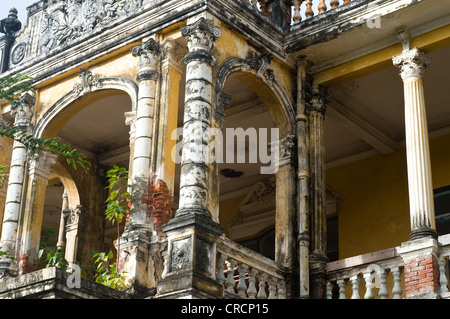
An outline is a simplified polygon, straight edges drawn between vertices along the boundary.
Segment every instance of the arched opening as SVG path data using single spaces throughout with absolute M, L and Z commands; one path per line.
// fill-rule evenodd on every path
M 57 110 L 57 114 L 52 114 L 51 119 L 41 131 L 44 136 L 59 136 L 62 143 L 68 143 L 86 156 L 91 165 L 87 172 L 80 168 L 74 169 L 61 157 L 56 166 L 56 179 L 50 179 L 47 189 L 46 199 L 47 208 L 59 213 L 59 218 L 55 215 L 45 211 L 43 227 L 55 227 L 59 230 L 60 219 L 62 206 L 62 192 L 66 189 L 69 199 L 69 207 L 72 212 L 76 210 L 80 211 L 79 219 L 72 228 L 71 234 L 67 233 L 68 246 L 72 245 L 73 256 L 67 256 L 74 262 L 92 263 L 91 252 L 115 251 L 114 242 L 123 230 L 124 222 L 117 230 L 117 224 L 106 220 L 105 215 L 106 206 L 105 201 L 108 196 L 106 172 L 115 165 L 129 170 L 130 160 L 130 127 L 125 124 L 125 113 L 132 111 L 133 103 L 128 94 L 122 91 L 110 89 L 91 92 Z M 59 236 L 57 231 L 54 236 Z
M 244 246 L 272 259 L 276 259 L 277 231 L 277 226 L 279 234 L 284 231 L 276 221 L 278 211 L 285 211 L 279 215 L 288 215 L 293 212 L 285 212 L 290 208 L 284 203 L 277 203 L 277 187 L 287 190 L 286 186 L 287 180 L 282 181 L 277 175 L 280 156 L 281 141 L 288 135 L 292 134 L 291 120 L 288 111 L 269 85 L 264 80 L 252 73 L 239 71 L 230 74 L 224 83 L 222 90 L 231 96 L 230 104 L 225 108 L 222 129 L 222 134 L 224 138 L 224 147 L 223 162 L 219 164 L 220 183 L 219 206 L 220 216 L 219 220 L 225 231 L 226 236 Z M 285 194 L 288 202 L 291 194 Z M 274 151 L 278 152 L 276 157 Z

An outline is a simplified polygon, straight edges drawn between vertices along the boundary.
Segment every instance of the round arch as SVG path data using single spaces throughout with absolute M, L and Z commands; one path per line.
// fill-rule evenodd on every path
M 40 118 L 36 124 L 33 131 L 33 136 L 38 138 L 43 137 L 52 137 L 56 136 L 59 130 L 68 120 L 72 115 L 80 111 L 84 106 L 88 105 L 95 99 L 109 96 L 122 92 L 130 97 L 132 107 L 131 112 L 135 111 L 137 106 L 138 92 L 138 87 L 136 83 L 130 79 L 117 77 L 106 77 L 97 79 L 96 85 L 77 84 L 74 89 L 63 96 L 46 111 Z M 74 103 L 82 99 L 83 103 Z M 87 94 L 85 93 L 95 92 L 98 94 Z M 68 108 L 72 108 L 69 113 Z
M 269 68 L 271 60 L 270 55 L 261 55 L 254 58 L 247 59 L 237 58 L 232 58 L 226 61 L 221 67 L 218 73 L 217 84 L 216 88 L 218 93 L 223 91 L 227 79 L 232 75 L 236 77 L 247 85 L 258 95 L 265 105 L 272 118 L 274 125 L 280 129 L 280 138 L 294 134 L 295 130 L 295 113 L 292 104 L 283 89 L 276 80 L 273 71 Z M 223 113 L 223 107 L 224 103 L 221 99 L 223 98 L 223 94 L 217 94 L 217 100 L 218 112 Z M 270 90 L 266 90 L 267 86 Z

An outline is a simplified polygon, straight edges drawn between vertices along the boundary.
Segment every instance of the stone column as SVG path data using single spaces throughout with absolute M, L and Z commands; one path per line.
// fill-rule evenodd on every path
M 394 65 L 399 67 L 404 86 L 406 142 L 408 181 L 410 204 L 410 214 L 411 228 L 410 241 L 404 243 L 397 249 L 404 261 L 405 277 L 405 293 L 407 299 L 432 299 L 439 298 L 439 268 L 438 257 L 439 245 L 437 239 L 438 235 L 436 231 L 432 177 L 426 111 L 422 76 L 432 62 L 420 51 L 416 48 L 410 49 L 406 32 L 400 32 L 400 38 L 403 43 L 403 53 L 392 58 Z
M 11 164 L 6 198 L 0 246 L 3 251 L 9 251 L 10 255 L 15 256 L 18 260 L 18 252 L 16 252 L 17 230 L 20 213 L 23 187 L 25 175 L 25 169 L 27 157 L 27 149 L 21 142 L 14 141 L 11 160 Z M 18 102 L 11 105 L 12 114 L 15 118 L 14 126 L 19 130 L 29 134 L 32 129 L 31 119 L 34 111 L 35 97 L 26 92 L 21 97 Z M 0 278 L 4 276 L 16 276 L 18 271 L 16 262 L 8 259 L 4 259 L 0 261 Z
M 21 250 L 19 267 L 21 275 L 36 270 L 37 264 L 37 259 L 40 242 L 44 209 L 45 198 L 49 175 L 57 160 L 57 155 L 44 151 L 39 150 L 29 159 L 28 168 L 28 186 L 26 189 L 26 195 L 24 199 L 25 209 L 21 237 Z
M 129 221 L 129 226 L 147 229 L 149 228 L 147 217 L 147 207 L 141 200 L 148 187 L 151 173 L 151 153 L 153 133 L 155 106 L 156 87 L 159 74 L 160 46 L 155 40 L 150 39 L 138 46 L 132 48 L 132 55 L 139 57 L 139 62 L 140 70 L 137 76 L 137 80 L 139 84 L 139 89 L 135 125 L 134 151 L 132 171 L 132 185 L 133 206 Z
M 65 228 L 66 238 L 65 258 L 69 265 L 69 271 L 75 270 L 76 265 L 78 256 L 77 257 L 78 247 L 81 246 L 79 242 L 80 237 L 79 234 L 82 234 L 86 229 L 86 213 L 81 205 L 77 205 L 77 206 L 71 209 L 67 212 L 68 216 Z
M 58 235 L 57 248 L 61 248 L 65 247 L 66 243 L 65 242 L 65 229 L 66 221 L 70 213 L 68 195 L 65 189 L 64 192 L 62 196 L 62 207 L 61 211 L 60 224 L 58 232 Z
M 153 182 L 151 178 L 152 149 L 154 126 L 154 119 L 157 91 L 157 84 L 159 75 L 161 46 L 151 38 L 137 46 L 132 47 L 132 55 L 139 58 L 140 71 L 137 76 L 139 86 L 138 101 L 135 119 L 134 148 L 131 174 L 132 190 L 131 188 L 132 202 L 131 211 L 123 233 L 115 243 L 116 248 L 120 247 L 119 253 L 119 261 L 118 270 L 125 273 L 130 288 L 129 292 L 137 296 L 146 297 L 152 285 L 152 279 L 149 275 L 149 252 L 151 240 L 158 240 L 148 209 L 148 191 Z M 127 113 L 128 119 L 133 123 L 133 113 Z M 130 145 L 132 134 L 130 130 Z
M 308 69 L 307 61 L 302 59 L 297 64 L 297 113 L 296 117 L 297 157 L 298 164 L 297 171 L 297 202 L 296 202 L 298 218 L 298 244 L 299 266 L 299 298 L 310 298 L 309 264 L 310 239 L 309 210 L 309 154 L 308 125 L 308 118 L 306 114 L 306 102 L 308 99 L 307 95 L 309 91 Z
M 310 150 L 309 154 L 310 170 L 310 235 L 311 235 L 309 263 L 310 271 L 310 297 L 316 299 L 323 299 L 325 296 L 326 285 L 325 281 L 327 257 L 326 254 L 327 247 L 326 243 L 327 239 L 326 232 L 326 213 L 325 209 L 326 197 L 325 167 L 324 128 L 324 121 L 327 99 L 325 93 L 319 88 L 315 88 L 312 97 L 308 106 L 309 112 L 309 138 Z
M 295 136 L 289 135 L 277 142 L 279 151 L 279 156 L 278 160 L 275 164 L 276 170 L 276 200 L 275 239 L 275 262 L 282 266 L 287 275 L 287 284 L 292 295 L 297 293 L 297 282 L 294 283 L 294 270 L 296 262 L 296 242 L 294 224 L 295 226 L 295 195 L 296 191 L 295 178 L 295 153 L 294 149 L 296 145 Z
M 160 106 L 158 114 L 158 124 L 156 132 L 155 167 L 155 177 L 165 182 L 171 194 L 174 192 L 175 174 L 175 167 L 176 163 L 175 158 L 172 158 L 172 152 L 175 148 L 177 142 L 173 138 L 176 132 L 178 124 L 178 109 L 180 89 L 180 83 L 182 78 L 183 66 L 182 66 L 185 49 L 172 38 L 168 38 L 161 44 L 162 48 L 161 75 L 161 85 Z
M 186 37 L 189 50 L 185 57 L 186 69 L 186 82 L 182 156 L 179 207 L 174 218 L 163 228 L 168 237 L 168 258 L 165 278 L 158 284 L 158 293 L 161 297 L 170 298 L 221 298 L 223 294 L 223 288 L 215 279 L 216 241 L 222 230 L 218 224 L 212 220 L 208 207 L 208 180 L 210 172 L 210 167 L 205 149 L 209 142 L 209 137 L 211 126 L 211 114 L 214 108 L 213 101 L 213 68 L 215 60 L 211 52 L 216 39 L 220 36 L 220 29 L 211 22 L 202 17 L 195 22 L 182 27 L 181 34 Z
M 435 219 L 433 190 L 429 144 L 427 121 L 425 103 L 423 82 L 422 80 L 425 70 L 430 64 L 430 60 L 425 57 L 424 53 L 415 48 L 413 49 L 404 49 L 403 53 L 393 58 L 394 65 L 400 68 L 402 78 L 404 85 L 406 140 L 408 179 L 410 211 L 411 229 L 410 239 L 429 237 L 437 238 Z

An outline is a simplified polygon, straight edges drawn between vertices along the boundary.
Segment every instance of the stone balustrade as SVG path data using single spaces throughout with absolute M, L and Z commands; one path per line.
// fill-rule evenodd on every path
M 403 299 L 404 287 L 403 261 L 397 252 L 395 248 L 385 250 L 332 262 L 327 264 L 327 299 Z
M 286 299 L 286 286 L 283 273 L 274 261 L 238 244 L 223 236 L 218 239 L 217 246 L 217 281 L 224 286 L 225 298 L 256 299 Z
M 299 24 L 300 22 L 331 10 L 351 2 L 351 0 L 287 0 L 279 7 L 286 11 L 287 16 L 291 17 L 291 25 Z M 269 5 L 271 1 L 267 0 L 236 0 L 238 1 L 242 1 L 250 5 L 257 11 L 270 18 L 273 16 L 273 8 Z
M 405 282 L 404 264 L 403 259 L 398 252 L 398 247 L 376 252 L 327 263 L 327 299 L 334 299 L 401 299 L 405 298 L 405 291 L 407 286 L 411 284 L 407 279 Z M 439 279 L 440 289 L 439 294 L 441 299 L 450 299 L 449 280 L 450 234 L 438 237 L 439 248 L 437 253 L 439 265 Z
M 450 256 L 450 234 L 439 237 L 439 247 L 440 245 L 439 253 L 440 251 L 439 258 L 439 265 L 440 281 L 439 279 L 440 287 L 440 294 L 441 298 L 446 299 L 450 299 L 449 282 L 449 275 L 448 268 Z

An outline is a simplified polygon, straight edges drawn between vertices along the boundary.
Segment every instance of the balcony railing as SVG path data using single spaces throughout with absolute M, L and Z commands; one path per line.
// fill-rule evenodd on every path
M 217 242 L 217 280 L 224 286 L 225 298 L 260 299 L 286 299 L 286 287 L 283 273 L 274 261 L 236 243 L 222 235 Z
M 345 5 L 351 2 L 351 0 L 280 0 L 280 4 L 277 8 L 273 6 L 273 2 L 269 7 L 270 0 L 235 0 L 238 1 L 243 1 L 252 6 L 255 10 L 272 19 L 275 14 L 274 10 L 282 10 L 287 21 L 292 25 L 298 24 L 303 21 L 326 12 L 334 9 L 340 6 Z
M 405 288 L 404 265 L 403 260 L 399 255 L 396 248 L 389 249 L 372 253 L 349 258 L 333 262 L 327 264 L 327 299 L 400 299 L 405 298 Z M 440 297 L 444 299 L 450 299 L 450 295 L 448 283 L 448 263 L 450 256 L 450 235 L 439 236 L 439 259 L 440 281 Z

